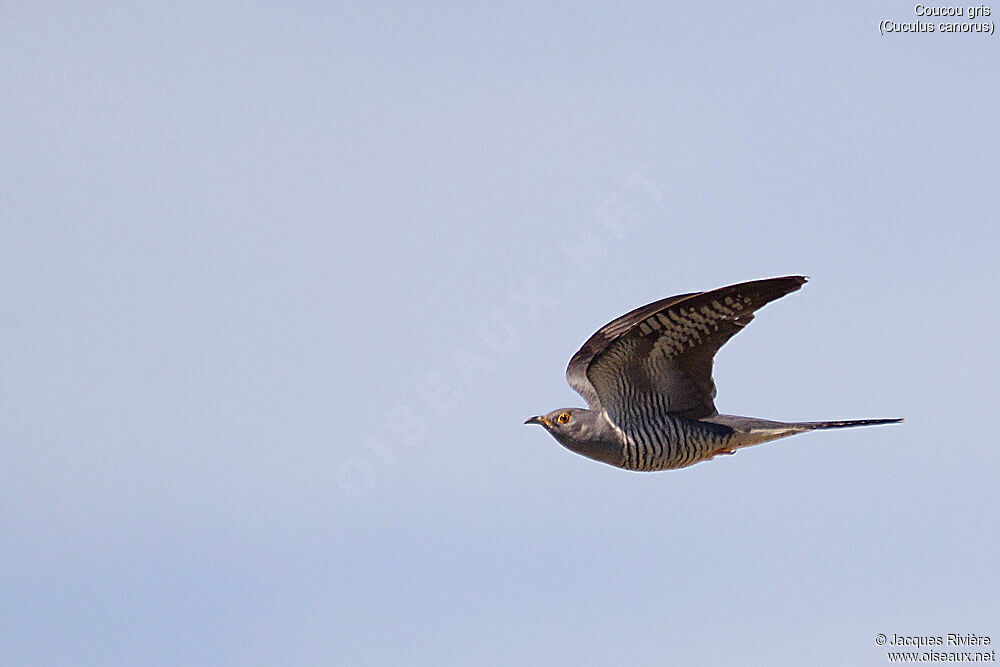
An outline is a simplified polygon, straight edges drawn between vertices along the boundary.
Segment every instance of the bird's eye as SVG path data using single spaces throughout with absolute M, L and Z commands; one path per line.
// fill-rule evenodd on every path
M 558 423 L 565 424 L 569 422 L 572 416 L 567 412 L 562 412 L 564 413 L 559 414 L 557 418 Z

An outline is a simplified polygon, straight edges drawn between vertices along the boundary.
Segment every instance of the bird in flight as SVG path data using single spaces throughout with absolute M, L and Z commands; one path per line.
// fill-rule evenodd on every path
M 565 408 L 528 419 L 525 424 L 540 424 L 564 447 L 583 456 L 627 470 L 654 471 L 682 468 L 724 454 L 733 454 L 738 449 L 813 430 L 895 423 L 903 419 L 875 419 L 809 422 L 781 422 L 749 417 L 718 414 L 714 404 L 716 389 L 712 376 L 713 358 L 722 345 L 751 322 L 757 309 L 800 288 L 808 279 L 799 275 L 740 283 L 705 292 L 684 294 L 663 299 L 636 309 L 608 323 L 587 340 L 570 361 L 566 373 L 569 384 L 585 399 L 590 409 Z

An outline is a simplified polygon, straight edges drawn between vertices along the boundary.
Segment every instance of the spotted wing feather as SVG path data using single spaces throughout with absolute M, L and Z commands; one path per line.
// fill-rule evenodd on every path
M 691 293 L 666 298 L 635 309 L 608 323 L 590 337 L 571 359 L 566 371 L 567 380 L 571 387 L 585 399 L 592 410 L 600 410 L 601 406 L 596 390 L 587 376 L 587 371 L 592 361 L 603 353 L 605 349 L 619 337 L 650 316 L 667 308 L 672 304 L 689 297 L 698 295 Z
M 660 300 L 637 309 L 611 322 L 592 336 L 571 360 L 566 372 L 570 385 L 584 397 L 592 409 L 605 409 L 615 420 L 615 414 L 624 417 L 638 403 L 658 406 L 658 410 L 695 419 L 717 414 L 714 404 L 716 391 L 712 375 L 713 358 L 721 346 L 752 320 L 755 311 L 770 302 L 800 288 L 806 279 L 797 275 L 742 283 L 705 292 L 687 294 Z

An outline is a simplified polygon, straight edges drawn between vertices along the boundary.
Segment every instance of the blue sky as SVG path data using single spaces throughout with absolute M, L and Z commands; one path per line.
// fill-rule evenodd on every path
M 22 3 L 0 8 L 0 181 L 0 532 L 0 663 L 15 665 L 90 664 L 496 664 L 882 664 L 875 634 L 1000 634 L 996 400 L 999 44 L 991 35 L 878 35 L 879 20 L 915 20 L 906 3 L 670 7 L 563 3 L 470 7 L 465 4 L 106 4 L 85 10 L 70 4 Z M 562 378 L 568 358 L 596 328 L 635 306 L 673 294 L 792 272 L 812 277 L 804 289 L 766 308 L 716 359 L 717 404 L 722 412 L 791 420 L 903 416 L 903 426 L 808 434 L 667 474 L 630 474 L 572 455 L 524 418 L 581 402 Z

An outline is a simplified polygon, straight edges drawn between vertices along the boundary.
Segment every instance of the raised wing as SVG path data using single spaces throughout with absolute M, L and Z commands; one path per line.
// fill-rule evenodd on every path
M 716 414 L 714 399 L 716 392 L 712 376 L 713 359 L 720 347 L 753 319 L 753 312 L 772 301 L 800 288 L 807 279 L 798 275 L 742 283 L 705 292 L 675 296 L 640 307 L 606 325 L 593 335 L 572 358 L 567 369 L 568 383 L 582 395 L 592 410 L 606 409 L 611 416 L 627 412 L 630 403 L 656 404 L 669 413 L 695 418 L 702 418 Z
M 566 371 L 567 380 L 571 387 L 583 397 L 591 410 L 600 410 L 601 406 L 597 392 L 587 375 L 587 371 L 592 361 L 597 357 L 618 337 L 649 317 L 688 297 L 696 296 L 700 293 L 691 293 L 666 298 L 637 308 L 605 325 L 590 337 L 571 359 Z

